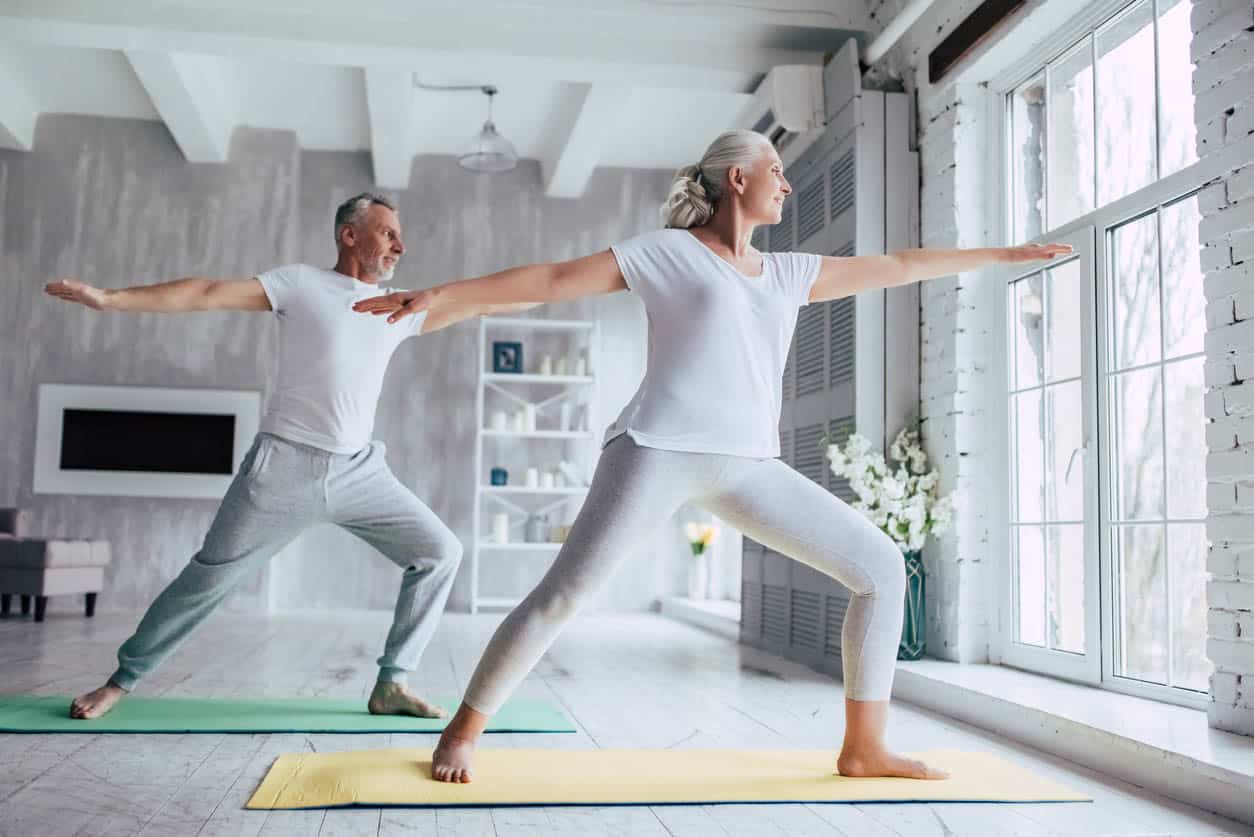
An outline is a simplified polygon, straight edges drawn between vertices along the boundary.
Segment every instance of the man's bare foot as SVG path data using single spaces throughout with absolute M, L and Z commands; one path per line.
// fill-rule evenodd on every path
M 946 771 L 929 766 L 922 762 L 898 756 L 884 751 L 873 753 L 841 753 L 837 762 L 837 772 L 843 777 L 892 777 L 933 780 L 946 779 L 949 775 Z
M 466 783 L 471 782 L 471 760 L 474 749 L 474 741 L 450 735 L 447 729 L 442 735 L 433 753 L 432 762 L 432 778 L 443 782 Z
M 442 708 L 428 702 L 409 692 L 402 684 L 391 682 L 380 682 L 375 685 L 368 702 L 368 710 L 371 714 L 382 715 L 407 715 L 425 718 L 446 718 L 448 713 Z
M 120 699 L 127 694 L 126 690 L 108 681 L 104 686 L 75 698 L 70 709 L 70 717 L 77 719 L 92 719 L 100 717 L 109 712 Z

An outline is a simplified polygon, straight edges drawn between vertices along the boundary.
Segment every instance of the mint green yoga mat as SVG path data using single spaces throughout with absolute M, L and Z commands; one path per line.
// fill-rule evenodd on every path
M 372 715 L 365 710 L 365 698 L 280 698 L 230 699 L 126 697 L 106 716 L 88 721 L 69 718 L 70 696 L 0 695 L 0 731 L 20 733 L 390 733 L 395 732 L 423 733 L 440 732 L 448 720 Z M 512 700 L 491 720 L 486 732 L 532 733 L 575 732 L 573 725 L 560 710 L 548 702 L 533 700 Z M 437 703 L 449 710 L 456 707 L 456 700 L 441 700 Z

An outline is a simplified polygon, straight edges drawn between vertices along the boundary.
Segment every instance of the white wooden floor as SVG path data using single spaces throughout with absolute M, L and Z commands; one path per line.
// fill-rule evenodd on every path
M 991 805 L 985 804 L 759 805 L 447 810 L 372 809 L 254 812 L 241 807 L 279 753 L 306 750 L 325 751 L 434 744 L 434 736 L 366 735 L 0 735 L 0 835 L 404 835 L 852 835 L 860 837 L 952 837 L 956 835 L 1185 835 L 1254 834 L 1254 830 L 1153 795 L 1044 754 L 1002 742 L 955 722 L 902 705 L 894 709 L 890 743 L 903 751 L 942 748 L 983 749 L 1010 758 L 1093 795 L 1093 804 Z M 485 747 L 809 747 L 838 744 L 842 731 L 840 683 L 660 616 L 595 614 L 583 617 L 561 638 L 519 694 L 556 700 L 577 723 L 577 735 L 486 735 Z M 266 621 L 227 612 L 216 615 L 141 691 L 166 696 L 366 695 L 376 673 L 373 664 L 386 628 L 387 614 L 285 617 Z M 112 668 L 114 650 L 135 625 L 135 615 L 101 614 L 91 621 L 71 614 L 51 614 L 43 625 L 17 619 L 0 620 L 0 693 L 73 694 L 98 685 Z M 416 678 L 424 692 L 458 697 L 499 616 L 449 614 Z

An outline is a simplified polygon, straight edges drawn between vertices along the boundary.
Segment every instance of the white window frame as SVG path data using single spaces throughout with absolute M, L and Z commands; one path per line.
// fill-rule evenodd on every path
M 988 300 L 1001 327 L 992 334 L 991 354 L 1001 362 L 1003 375 L 992 379 L 995 427 L 1000 431 L 993 472 L 999 505 L 992 529 L 992 543 L 997 557 L 998 627 L 990 650 L 1006 664 L 1095 685 L 1121 693 L 1201 709 L 1210 704 L 1208 695 L 1176 687 L 1142 682 L 1114 675 L 1114 609 L 1110 604 L 1115 581 L 1115 564 L 1110 548 L 1108 456 L 1106 443 L 1110 413 L 1105 392 L 1099 390 L 1088 414 L 1099 402 L 1097 436 L 1092 441 L 1085 467 L 1097 470 L 1098 492 L 1085 498 L 1093 507 L 1086 511 L 1097 523 L 1100 545 L 1097 570 L 1100 635 L 1087 633 L 1095 614 L 1086 614 L 1086 641 L 1100 642 L 1100 668 L 1071 666 L 1049 658 L 1060 653 L 1015 647 L 1014 638 L 1009 539 L 1009 459 L 1011 444 L 1005 387 L 1005 295 L 1007 283 L 1032 271 L 998 269 L 990 286 L 995 295 Z M 1083 375 L 1100 388 L 1104 384 L 1108 341 L 1106 330 L 1109 230 L 1160 206 L 1189 195 L 1240 164 L 1235 146 L 1223 152 L 1212 154 L 1141 189 L 1045 233 L 1034 241 L 1069 241 L 1086 234 L 1092 238 L 1092 286 L 1096 293 L 1095 308 L 1086 313 L 1086 322 L 1096 324 L 1086 339 Z M 1011 186 L 1010 131 L 1007 97 L 1019 86 L 1040 72 L 1044 66 L 1136 0 L 1107 0 L 1094 4 L 989 82 L 987 104 L 988 141 L 999 156 L 998 172 L 986 182 L 990 245 L 1020 243 L 1008 240 L 1013 231 L 1012 207 L 1006 199 Z M 1092 572 L 1086 565 L 1086 583 Z
M 1001 556 L 997 577 L 999 632 L 999 656 L 1005 664 L 1080 682 L 1098 683 L 1101 677 L 1100 622 L 1096 599 L 1100 596 L 1098 559 L 1100 526 L 1089 518 L 1098 496 L 1098 457 L 1094 455 L 1098 430 L 1097 397 L 1097 369 L 1082 361 L 1081 371 L 1082 435 L 1082 472 L 1086 505 L 1084 539 L 1085 641 L 1089 651 L 1081 654 L 1051 650 L 1015 642 L 1017 623 L 1014 604 L 1015 546 L 1011 538 L 1012 503 L 1016 493 L 1009 464 L 1014 443 L 1013 416 L 1009 408 L 1010 350 L 992 352 L 995 359 L 990 368 L 1000 406 L 997 412 L 1000 432 L 994 434 L 998 448 L 993 460 L 999 463 L 999 487 L 992 493 L 996 503 L 994 517 L 997 522 L 990 539 L 996 556 Z M 1004 340 L 1010 324 L 1007 318 L 1007 294 L 1011 285 L 1022 278 L 1075 261 L 1080 265 L 1081 297 L 1085 306 L 1081 318 L 1082 359 L 1092 357 L 1096 332 L 1093 318 L 1096 312 L 1094 228 L 1084 227 L 1056 240 L 1073 246 L 1075 255 L 1055 262 L 1001 270 L 993 284 L 995 295 L 995 320 L 994 339 Z M 1043 527 L 1052 521 L 1041 521 Z

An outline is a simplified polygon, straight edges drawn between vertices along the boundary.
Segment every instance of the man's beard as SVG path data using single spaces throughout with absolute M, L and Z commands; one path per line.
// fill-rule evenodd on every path
M 369 265 L 369 272 L 375 279 L 377 283 L 389 283 L 393 278 L 395 267 L 395 262 L 390 266 L 385 266 L 385 257 L 381 255 Z

